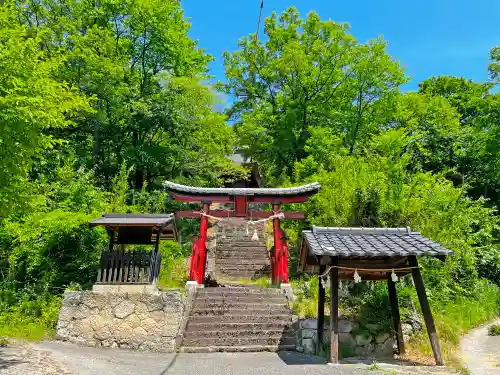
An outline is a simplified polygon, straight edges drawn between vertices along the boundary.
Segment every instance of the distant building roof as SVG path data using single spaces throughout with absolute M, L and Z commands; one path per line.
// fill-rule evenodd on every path
M 228 156 L 229 160 L 230 159 L 236 164 L 240 165 L 252 163 L 250 159 L 243 156 L 243 155 L 239 153 L 235 153 Z

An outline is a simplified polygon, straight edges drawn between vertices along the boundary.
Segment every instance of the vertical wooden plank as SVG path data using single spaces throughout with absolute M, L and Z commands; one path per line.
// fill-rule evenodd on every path
M 440 345 L 428 299 L 426 295 L 425 286 L 422 279 L 420 269 L 418 268 L 412 268 L 412 275 L 415 285 L 417 293 L 424 317 L 425 322 L 433 353 L 435 359 L 436 365 L 442 366 L 444 363 L 443 359 Z M 416 256 L 409 256 L 408 258 L 411 267 L 418 267 L 418 262 Z
M 124 267 L 125 255 L 125 251 L 123 250 L 119 255 L 119 266 L 118 281 L 119 283 L 123 282 Z
M 324 336 L 325 305 L 325 289 L 322 284 L 321 279 L 319 277 L 318 294 L 318 314 L 317 327 L 318 347 L 318 351 L 322 347 L 324 340 L 323 338 Z M 325 272 L 326 266 L 320 264 L 319 271 L 319 276 Z M 321 259 L 319 257 L 318 261 Z
M 107 269 L 108 277 L 107 281 L 108 283 L 112 283 L 112 279 L 113 263 L 113 252 L 110 252 L 108 255 L 108 262 Z
M 338 293 L 339 281 L 338 268 L 332 267 L 330 271 L 330 295 L 331 299 L 330 314 L 331 345 L 331 357 L 330 359 L 331 363 L 336 364 L 339 362 L 339 344 L 338 311 L 339 299 Z M 338 266 L 338 257 L 331 257 L 331 266 Z
M 125 261 L 125 272 L 126 272 L 124 280 L 125 283 L 129 283 L 131 278 L 130 268 L 131 258 L 131 254 L 130 252 L 126 252 Z
M 139 278 L 140 282 L 144 282 L 146 281 L 145 278 L 146 272 L 145 268 L 146 264 L 146 257 L 147 255 L 145 251 L 143 251 L 145 250 L 141 251 L 141 257 L 139 274 Z
M 135 266 L 136 268 L 136 252 L 134 249 L 131 254 L 131 263 L 130 267 L 131 273 L 131 282 L 134 283 L 135 283 L 136 279 Z
M 109 268 L 108 268 L 110 260 L 110 254 L 113 250 L 114 240 L 114 231 L 112 228 L 108 228 L 107 232 L 108 232 L 109 239 L 108 246 L 108 250 L 106 254 L 105 255 L 103 264 L 104 266 L 102 281 L 103 282 L 108 282 L 109 274 Z
M 401 323 L 397 296 L 396 285 L 392 279 L 390 274 L 388 274 L 388 279 L 387 281 L 388 285 L 388 289 L 389 299 L 391 307 L 391 312 L 393 320 L 394 330 L 396 334 L 397 343 L 398 349 L 398 354 L 403 355 L 405 352 L 404 340 Z
M 108 252 L 104 252 L 102 255 L 102 271 L 103 269 L 102 275 L 101 282 L 106 282 L 107 280 L 107 274 L 108 256 Z
M 159 276 L 159 268 L 158 264 L 160 257 L 159 249 L 160 245 L 160 235 L 163 228 L 159 228 L 158 232 L 158 236 L 156 240 L 155 245 L 154 251 L 155 253 L 154 262 L 151 263 L 149 267 L 152 271 L 152 277 L 150 278 L 150 282 L 154 283 L 158 280 Z
M 103 257 L 104 253 L 102 252 L 101 251 L 100 262 L 97 277 L 97 278 L 96 282 L 99 283 L 101 282 L 102 273 L 103 265 Z

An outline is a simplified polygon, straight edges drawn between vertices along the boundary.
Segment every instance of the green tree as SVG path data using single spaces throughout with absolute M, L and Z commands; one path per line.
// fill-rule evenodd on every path
M 9 215 L 13 210 L 30 201 L 30 190 L 26 182 L 26 176 L 31 167 L 33 158 L 38 156 L 43 150 L 52 148 L 59 143 L 58 139 L 47 133 L 51 130 L 65 128 L 74 124 L 74 120 L 90 110 L 87 101 L 69 84 L 57 81 L 54 76 L 64 63 L 64 56 L 58 52 L 49 54 L 39 48 L 46 36 L 44 32 L 32 33 L 28 27 L 18 24 L 16 15 L 11 3 L 7 2 L 0 6 L 0 161 L 0 217 Z
M 315 127 L 325 127 L 342 139 L 351 154 L 355 153 L 388 116 L 394 98 L 397 94 L 399 85 L 406 80 L 401 68 L 385 51 L 385 44 L 380 38 L 361 45 L 347 31 L 347 25 L 323 20 L 315 13 L 311 13 L 303 21 L 295 8 L 290 8 L 279 17 L 275 13 L 265 20 L 265 32 L 267 39 L 265 43 L 256 42 L 254 36 L 245 37 L 239 43 L 240 50 L 234 53 L 224 53 L 227 81 L 224 89 L 237 99 L 230 111 L 242 147 L 248 155 L 260 162 L 269 177 L 293 177 L 293 164 L 307 157 L 306 144 Z
M 224 123 L 225 117 L 214 112 L 215 100 L 211 88 L 204 83 L 208 64 L 212 57 L 196 46 L 196 42 L 188 38 L 189 23 L 185 20 L 179 2 L 174 0 L 132 1 L 105 0 L 100 2 L 65 0 L 25 0 L 18 3 L 17 11 L 22 24 L 45 35 L 41 47 L 49 56 L 60 50 L 66 60 L 57 73 L 57 78 L 78 88 L 83 97 L 92 97 L 94 113 L 79 120 L 74 128 L 53 133 L 69 142 L 56 151 L 77 155 L 77 164 L 94 170 L 101 185 L 108 189 L 124 161 L 131 168 L 130 185 L 140 190 L 145 182 L 149 190 L 159 187 L 165 179 L 188 178 L 195 176 L 205 184 L 218 184 L 241 172 L 224 158 L 231 150 L 232 132 Z

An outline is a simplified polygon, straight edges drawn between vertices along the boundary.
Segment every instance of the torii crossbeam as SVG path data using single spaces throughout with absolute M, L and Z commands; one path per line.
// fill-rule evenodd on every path
M 176 218 L 201 218 L 200 237 L 193 239 L 193 254 L 190 272 L 190 280 L 203 284 L 204 280 L 206 260 L 206 241 L 209 216 L 221 218 L 229 218 L 234 217 L 254 219 L 272 218 L 273 222 L 274 242 L 274 253 L 271 260 L 272 264 L 272 280 L 274 284 L 288 283 L 288 249 L 285 238 L 281 235 L 279 216 L 286 219 L 304 219 L 305 215 L 301 212 L 281 212 L 281 204 L 290 203 L 302 203 L 307 201 L 310 196 L 317 193 L 320 189 L 320 183 L 313 183 L 297 187 L 285 188 L 204 188 L 187 186 L 167 181 L 164 185 L 170 192 L 173 199 L 178 201 L 196 203 L 202 203 L 202 211 L 189 210 L 176 212 Z M 272 203 L 272 212 L 248 210 L 248 203 Z M 211 203 L 233 204 L 234 210 L 210 210 Z

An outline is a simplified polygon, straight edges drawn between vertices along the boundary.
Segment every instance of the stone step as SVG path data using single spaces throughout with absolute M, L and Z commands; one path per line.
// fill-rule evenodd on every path
M 232 241 L 216 240 L 216 245 L 218 248 L 221 247 L 228 247 L 236 249 L 255 248 L 262 249 L 266 249 L 266 245 L 265 242 L 253 241 Z
M 249 303 L 250 302 L 244 302 L 228 300 L 224 301 L 202 301 L 196 300 L 193 304 L 192 309 L 196 311 L 206 309 L 206 310 L 223 309 L 227 310 L 238 309 L 262 309 L 264 305 L 266 309 L 280 309 L 283 307 L 288 307 L 286 301 L 282 300 L 278 302 L 265 301 Z
M 236 330 L 243 331 L 249 331 L 256 332 L 273 330 L 283 330 L 288 329 L 293 325 L 290 319 L 286 320 L 282 319 L 280 320 L 275 320 L 267 322 L 231 322 L 233 321 L 225 322 L 207 322 L 197 323 L 189 322 L 186 328 L 186 332 L 197 331 L 215 331 L 213 330 L 230 331 Z
M 226 346 L 184 346 L 180 348 L 180 352 L 185 353 L 201 353 L 224 352 L 269 352 L 288 351 L 292 351 L 296 350 L 295 344 L 291 345 L 264 345 Z
M 215 254 L 217 259 L 224 258 L 232 258 L 236 257 L 245 259 L 248 258 L 256 258 L 254 257 L 265 259 L 270 259 L 266 251 L 262 249 L 252 250 L 244 250 L 244 251 L 232 249 L 218 249 Z
M 262 345 L 270 345 L 274 346 L 283 345 L 295 345 L 296 341 L 295 337 L 284 337 L 280 335 L 275 336 L 270 336 L 266 337 L 256 336 L 239 337 L 225 338 L 209 337 L 211 338 L 192 338 L 184 339 L 182 345 L 185 346 L 235 346 Z
M 287 302 L 286 297 L 282 295 L 263 295 L 236 295 L 228 297 L 221 295 L 198 295 L 195 300 L 195 303 L 224 303 L 229 302 L 233 303 L 237 302 L 242 303 L 277 303 L 286 304 Z
M 269 258 L 260 254 L 245 254 L 241 255 L 235 254 L 228 255 L 222 256 L 218 256 L 216 255 L 215 259 L 215 263 L 232 262 L 230 263 L 237 264 L 243 266 L 247 264 L 252 264 L 253 262 L 266 264 L 271 262 Z
M 215 262 L 217 264 L 237 264 L 241 266 L 244 266 L 248 264 L 260 264 L 265 265 L 270 264 L 270 260 L 266 257 L 259 257 L 247 258 L 243 259 L 239 257 L 218 257 Z
M 245 324 L 259 323 L 264 324 L 270 324 L 276 322 L 291 321 L 292 317 L 289 312 L 286 314 L 252 315 L 245 314 L 237 315 L 202 315 L 190 316 L 189 319 L 188 324 L 238 324 L 244 323 Z
M 216 273 L 216 278 L 222 279 L 228 281 L 250 280 L 255 280 L 263 278 L 266 278 L 271 276 L 271 272 L 264 272 L 246 273 L 242 273 L 218 272 L 220 273 Z
M 216 263 L 216 264 L 220 270 L 226 270 L 230 272 L 237 272 L 241 271 L 245 272 L 250 270 L 254 271 L 263 270 L 263 271 L 268 269 L 266 268 L 271 266 L 267 264 L 244 264 L 246 265 L 230 263 L 229 262 L 227 263 L 222 263 L 224 264 Z
M 245 329 L 239 329 L 233 330 L 223 329 L 208 331 L 210 330 L 187 330 L 184 334 L 184 340 L 211 338 L 214 339 L 222 339 L 245 338 L 249 337 L 256 338 L 273 338 L 277 337 L 282 339 L 295 337 L 295 331 L 288 329 L 282 328 L 280 329 L 265 330 Z
M 227 286 L 225 287 L 213 287 L 201 288 L 197 290 L 197 296 L 208 295 L 224 295 L 228 296 L 233 295 L 258 295 L 262 296 L 269 295 L 284 295 L 282 290 L 278 288 L 263 288 L 235 286 Z
M 253 278 L 258 278 L 266 276 L 270 276 L 271 269 L 266 268 L 244 269 L 224 269 L 218 268 L 218 272 L 221 276 L 226 275 L 231 276 L 234 278 L 246 279 L 248 278 L 252 279 Z
M 207 308 L 194 306 L 191 311 L 190 316 L 207 315 L 244 315 L 253 314 L 263 316 L 263 317 L 271 315 L 289 314 L 290 310 L 285 306 L 273 307 L 275 306 L 268 307 L 261 305 L 260 308 L 247 308 L 249 307 L 241 308 L 231 307 L 225 308 L 215 307 L 211 308 Z

